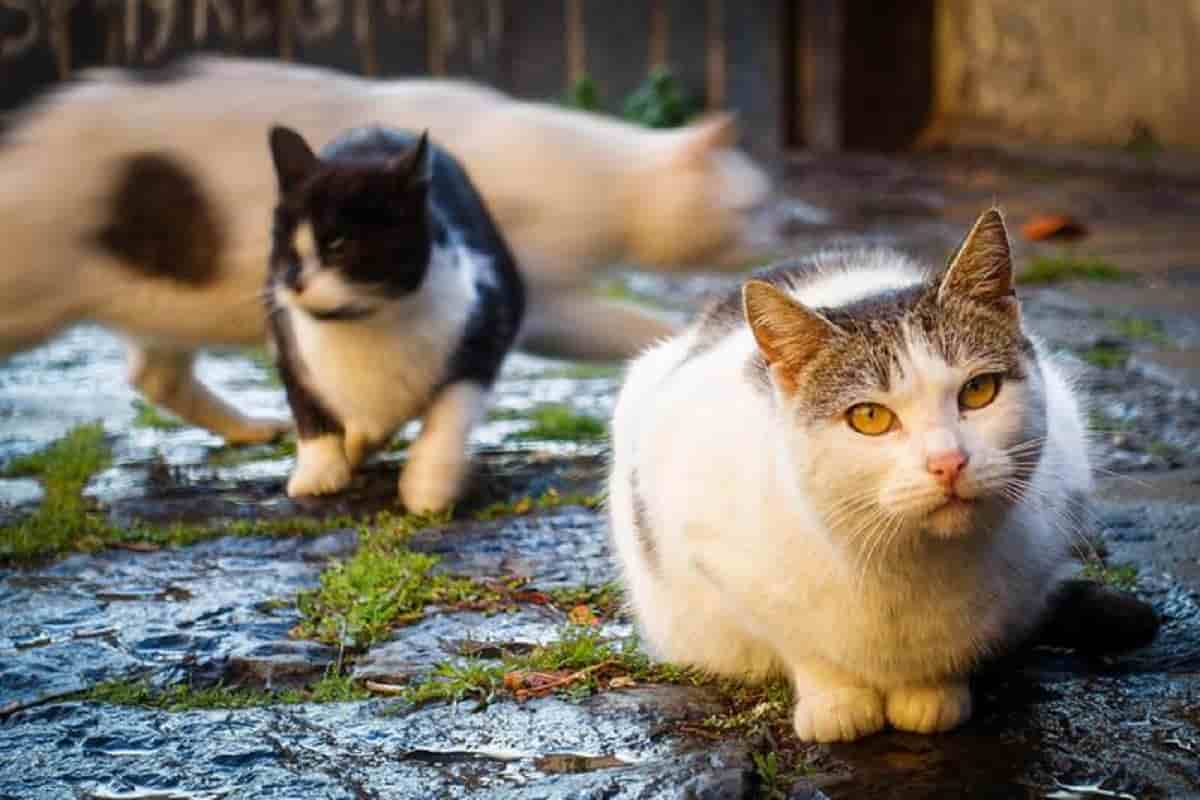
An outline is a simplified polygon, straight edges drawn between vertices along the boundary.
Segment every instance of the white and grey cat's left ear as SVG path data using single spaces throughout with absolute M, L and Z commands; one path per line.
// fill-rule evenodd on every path
M 429 148 L 428 130 L 422 132 L 415 144 L 405 153 L 389 160 L 387 167 L 389 172 L 401 180 L 405 188 L 415 188 L 428 185 L 431 179 L 432 169 Z
M 290 128 L 275 125 L 269 131 L 269 144 L 281 192 L 286 193 L 298 186 L 316 170 L 321 162 L 301 135 Z
M 954 256 L 941 279 L 937 296 L 939 303 L 954 297 L 964 298 L 995 307 L 1016 319 L 1019 315 L 1019 308 L 1015 292 L 1014 275 L 1010 244 L 1004 220 L 999 210 L 992 207 L 979 217 Z

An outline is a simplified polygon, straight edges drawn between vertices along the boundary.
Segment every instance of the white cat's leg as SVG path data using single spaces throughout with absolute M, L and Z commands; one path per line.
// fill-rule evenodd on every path
M 517 347 L 527 352 L 550 357 L 602 361 L 619 361 L 632 357 L 656 342 L 677 332 L 678 326 L 637 305 L 598 297 L 588 290 L 573 289 L 554 292 L 547 291 L 531 294 Z
M 968 720 L 972 712 L 972 699 L 969 687 L 966 682 L 930 686 L 909 686 L 888 691 L 886 698 L 886 713 L 888 721 L 897 729 L 921 733 L 931 733 L 949 730 Z
M 316 437 L 299 439 L 297 443 L 297 462 L 287 484 L 287 492 L 290 497 L 336 493 L 349 484 L 351 476 L 351 466 L 346 458 L 341 434 L 325 434 Z
M 129 379 L 151 401 L 162 406 L 187 422 L 206 428 L 234 444 L 267 442 L 276 438 L 291 428 L 290 423 L 285 420 L 245 416 L 217 397 L 198 381 L 193 372 L 194 353 L 131 345 L 129 356 Z
M 814 659 L 808 659 L 798 665 L 792 665 L 792 679 L 796 701 L 794 720 L 796 734 L 804 742 L 821 742 L 852 741 L 879 731 L 885 724 L 883 697 L 876 689 L 866 687 L 846 672 L 831 665 Z
M 488 397 L 488 391 L 476 383 L 463 381 L 449 386 L 442 390 L 423 419 L 421 433 L 408 450 L 408 458 L 399 481 L 400 499 L 410 512 L 442 511 L 457 498 L 470 464 L 466 443 L 470 432 L 485 414 Z

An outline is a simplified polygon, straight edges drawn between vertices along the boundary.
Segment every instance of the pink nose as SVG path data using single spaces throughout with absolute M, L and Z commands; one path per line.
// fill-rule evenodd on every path
M 960 449 L 956 449 L 941 452 L 931 456 L 927 460 L 927 470 L 941 483 L 947 487 L 952 487 L 968 462 L 967 456 Z

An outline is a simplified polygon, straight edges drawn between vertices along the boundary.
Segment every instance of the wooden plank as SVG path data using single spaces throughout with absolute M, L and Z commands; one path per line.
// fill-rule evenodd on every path
M 497 83 L 501 77 L 501 57 L 505 20 L 505 0 L 456 0 L 447 4 L 447 24 L 441 28 L 444 36 L 445 73 L 455 77 L 466 77 L 490 83 Z
M 587 72 L 597 83 L 603 108 L 614 113 L 621 113 L 625 99 L 643 82 L 648 72 L 651 11 L 649 4 L 640 0 L 583 0 L 584 33 L 587 49 Z
M 772 158 L 782 150 L 783 142 L 781 26 L 783 8 L 781 0 L 763 0 L 754 4 L 728 0 L 723 3 L 724 27 L 726 34 L 727 78 L 727 105 L 738 112 L 744 144 L 762 158 Z
M 428 71 L 426 3 L 422 0 L 382 0 L 373 21 L 375 49 L 379 76 L 409 76 L 426 75 Z
M 667 35 L 666 62 L 684 89 L 700 108 L 707 104 L 707 57 L 709 10 L 709 3 L 695 0 L 664 0 L 667 20 Z
M 501 43 L 499 82 L 502 88 L 518 96 L 539 100 L 561 100 L 567 85 L 567 62 L 565 38 L 566 22 L 564 0 L 522 0 L 504 3 L 505 20 L 503 39 Z
M 801 5 L 802 14 L 801 65 L 802 82 L 799 87 L 802 96 L 803 118 L 803 140 L 806 147 L 817 151 L 836 151 L 842 147 L 842 64 L 845 47 L 845 9 L 843 0 L 805 0 Z

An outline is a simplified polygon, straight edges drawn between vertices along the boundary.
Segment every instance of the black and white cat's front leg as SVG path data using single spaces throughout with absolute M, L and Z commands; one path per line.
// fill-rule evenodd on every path
M 328 494 L 339 491 L 350 483 L 352 468 L 345 451 L 345 431 L 341 422 L 305 384 L 302 378 L 305 370 L 302 360 L 296 350 L 286 312 L 277 311 L 271 315 L 271 330 L 277 352 L 277 362 L 289 405 L 296 423 L 297 441 L 296 464 L 287 482 L 287 494 L 291 497 Z
M 469 471 L 470 461 L 467 443 L 471 431 L 483 418 L 487 408 L 489 390 L 478 382 L 463 380 L 445 386 L 437 395 L 423 419 L 421 431 L 417 439 L 408 449 L 408 459 L 399 479 L 399 494 L 404 505 L 410 512 L 428 512 L 444 510 L 457 498 Z

